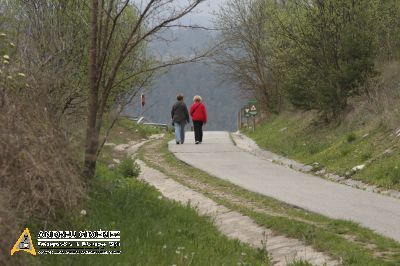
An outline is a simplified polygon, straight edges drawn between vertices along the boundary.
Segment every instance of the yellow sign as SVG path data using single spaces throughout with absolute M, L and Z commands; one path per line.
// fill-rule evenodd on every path
M 24 251 L 30 253 L 30 254 L 35 256 L 37 254 L 36 253 L 31 236 L 28 228 L 26 228 L 20 236 L 16 243 L 14 245 L 11 251 L 11 256 L 16 252 L 20 251 Z

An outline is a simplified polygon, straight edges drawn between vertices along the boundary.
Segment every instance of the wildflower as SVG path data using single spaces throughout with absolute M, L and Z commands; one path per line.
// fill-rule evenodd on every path
M 241 253 L 242 256 L 246 256 L 247 254 L 244 252 Z
M 160 231 L 156 234 L 161 235 L 162 235 L 162 232 Z
M 167 245 L 163 245 L 163 249 L 166 249 L 167 247 Z
M 4 55 L 3 58 L 7 60 L 9 60 L 10 59 L 9 55 Z
M 7 79 L 13 79 L 13 78 L 10 74 L 8 77 L 7 75 Z
M 3 60 L 4 65 L 5 64 L 9 64 L 9 61 L 5 60 Z
M 6 34 L 2 32 L 1 34 L 0 32 L 0 37 L 5 37 L 6 35 Z
M 160 196 L 156 197 L 160 200 L 162 199 L 162 196 Z
M 176 254 L 180 254 L 180 250 L 176 250 L 176 252 L 175 250 Z
M 178 247 L 178 250 L 184 250 L 186 248 L 184 247 Z
M 15 47 L 15 44 L 12 42 L 10 42 L 10 46 Z
M 188 259 L 188 256 L 186 255 L 183 257 L 186 259 Z
M 83 217 L 84 216 L 87 214 L 86 210 L 82 209 L 80 213 Z
M 19 74 L 18 72 L 18 76 L 22 77 L 26 77 L 26 75 L 25 74 L 20 72 Z

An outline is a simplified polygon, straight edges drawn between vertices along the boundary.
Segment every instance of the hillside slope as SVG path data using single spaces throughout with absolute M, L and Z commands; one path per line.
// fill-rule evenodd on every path
M 390 128 L 377 120 L 373 121 L 366 117 L 359 117 L 343 122 L 339 125 L 317 124 L 316 115 L 306 112 L 286 113 L 272 118 L 259 124 L 255 132 L 246 132 L 249 136 L 255 140 L 259 146 L 266 149 L 299 161 L 303 163 L 313 165 L 315 171 L 325 170 L 330 172 L 360 180 L 372 184 L 387 188 L 400 189 L 400 127 Z M 355 169 L 358 165 L 359 170 Z

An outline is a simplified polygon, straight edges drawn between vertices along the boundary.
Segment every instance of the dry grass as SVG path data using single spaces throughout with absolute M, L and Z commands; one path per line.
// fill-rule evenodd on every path
M 74 151 L 67 142 L 64 133 L 53 124 L 47 111 L 39 105 L 25 100 L 14 94 L 5 92 L 0 89 L 0 202 L 0 236 L 0 249 L 4 251 L 10 250 L 12 244 L 25 226 L 30 226 L 37 221 L 41 226 L 45 227 L 47 223 L 54 220 L 58 212 L 76 205 L 78 201 L 84 194 L 84 183 L 80 176 L 80 170 L 76 159 L 79 157 L 74 158 Z M 5 265 L 9 252 L 0 252 L 0 264 Z
M 399 126 L 400 110 L 400 61 L 394 61 L 392 62 L 383 64 L 378 67 L 379 74 L 378 78 L 372 80 L 367 84 L 365 89 L 367 97 L 366 108 L 371 113 L 392 128 L 398 126 Z

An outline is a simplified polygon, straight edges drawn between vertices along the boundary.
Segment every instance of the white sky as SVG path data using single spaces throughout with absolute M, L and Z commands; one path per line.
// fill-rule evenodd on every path
M 200 3 L 198 7 L 190 14 L 186 16 L 183 20 L 184 23 L 188 23 L 197 24 L 203 26 L 211 26 L 212 22 L 212 17 L 213 17 L 212 13 L 218 10 L 220 6 L 230 0 L 207 0 L 202 3 Z M 188 0 L 179 0 L 179 2 L 183 3 L 187 1 Z

